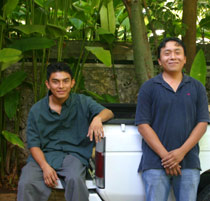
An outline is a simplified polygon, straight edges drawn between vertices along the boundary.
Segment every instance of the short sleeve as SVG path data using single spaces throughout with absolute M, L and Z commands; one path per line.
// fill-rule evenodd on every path
M 90 97 L 87 97 L 87 104 L 89 111 L 89 116 L 90 122 L 93 118 L 93 117 L 100 113 L 104 108 L 105 110 L 105 107 L 98 103 Z
M 40 139 L 39 130 L 38 132 L 36 121 L 34 115 L 32 111 L 30 111 L 28 116 L 27 125 L 26 136 L 27 134 L 27 143 L 29 150 L 32 147 L 40 147 Z
M 104 108 L 105 110 L 105 107 L 98 103 L 90 97 L 82 94 L 79 94 L 80 105 L 81 105 L 83 113 L 84 113 L 84 116 L 85 114 L 87 118 L 89 123 L 92 121 L 93 117 L 100 113 Z
M 150 94 L 147 86 L 144 85 L 140 88 L 138 96 L 136 112 L 135 121 L 135 125 L 144 124 L 144 123 L 149 124 L 151 124 L 152 116 L 152 110 L 151 112 L 152 106 L 152 101 L 151 96 Z

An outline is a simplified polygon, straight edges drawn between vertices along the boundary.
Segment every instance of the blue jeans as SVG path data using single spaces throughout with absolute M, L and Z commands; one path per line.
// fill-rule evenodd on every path
M 168 176 L 165 172 L 165 170 L 159 169 L 151 169 L 143 172 L 142 175 L 143 181 L 145 185 L 146 197 L 146 201 L 167 201 L 168 199 L 171 186 L 172 186 L 176 200 L 177 201 L 196 201 L 198 185 L 199 185 L 200 177 L 200 171 L 197 169 L 181 169 L 182 175 L 176 176 Z

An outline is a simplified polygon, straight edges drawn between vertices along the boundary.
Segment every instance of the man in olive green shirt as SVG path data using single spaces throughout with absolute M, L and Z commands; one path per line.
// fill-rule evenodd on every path
M 72 73 L 68 65 L 59 61 L 58 63 L 50 64 L 47 69 L 47 78 L 46 85 L 49 90 L 48 95 L 33 105 L 29 113 L 27 125 L 27 142 L 30 153 L 26 166 L 23 167 L 22 172 L 18 186 L 18 201 L 47 201 L 51 192 L 51 188 L 56 186 L 58 178 L 62 180 L 65 188 L 65 197 L 67 201 L 88 201 L 88 191 L 85 182 L 86 167 L 88 164 L 88 160 L 91 156 L 92 150 L 94 143 L 94 138 L 96 143 L 104 136 L 102 122 L 106 121 L 113 117 L 113 113 L 96 102 L 91 98 L 81 94 L 70 93 L 75 83 Z

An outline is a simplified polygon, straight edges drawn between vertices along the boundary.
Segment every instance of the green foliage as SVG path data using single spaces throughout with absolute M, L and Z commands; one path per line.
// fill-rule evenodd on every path
M 109 31 L 109 32 L 114 34 L 115 32 L 115 24 L 116 26 L 115 18 L 115 14 L 113 5 L 113 1 L 111 0 L 104 0 L 103 3 L 103 4 L 101 8 L 100 13 L 101 27 L 106 30 Z
M 210 30 L 210 16 L 207 16 L 201 20 L 199 24 L 201 28 L 203 28 L 209 30 Z
M 51 38 L 58 38 L 64 36 L 66 33 L 66 31 L 64 27 L 59 26 L 52 24 L 47 24 L 46 31 L 46 32 L 49 36 Z
M 12 12 L 16 7 L 19 1 L 20 0 L 7 0 L 6 4 L 5 4 L 3 9 L 6 16 L 10 15 Z
M 105 48 L 99 47 L 94 47 L 86 46 L 85 48 L 93 54 L 108 67 L 112 66 L 111 65 L 111 56 L 110 51 L 106 50 L 103 49 Z
M 38 6 L 43 7 L 44 7 L 44 2 L 46 1 L 42 0 L 34 0 L 34 1 Z
M 102 28 L 99 28 L 97 31 L 99 35 L 101 41 L 106 43 L 110 45 L 112 45 L 114 43 L 115 39 L 115 38 L 114 34 Z
M 14 145 L 15 145 L 23 149 L 24 149 L 24 144 L 20 138 L 15 134 L 5 130 L 1 132 L 3 133 L 2 134 L 6 140 Z
M 185 27 L 183 27 L 182 22 L 181 15 L 178 14 L 180 13 L 182 8 L 178 7 L 181 5 L 177 2 L 179 1 L 172 2 L 168 2 L 161 0 L 157 1 L 160 2 L 149 0 L 148 4 L 149 8 L 148 9 L 150 13 L 147 28 L 152 31 L 153 29 L 156 30 L 163 30 L 163 37 L 168 36 L 176 36 L 183 35 L 185 31 Z M 148 15 L 145 16 L 148 17 Z
M 14 90 L 10 92 L 5 95 L 4 100 L 4 105 L 5 111 L 9 119 L 13 119 L 11 118 L 15 117 L 16 113 L 18 109 L 19 101 L 19 92 L 16 90 Z
M 191 68 L 190 75 L 191 76 L 196 79 L 199 80 L 205 87 L 206 81 L 206 76 L 207 72 L 206 61 L 203 50 L 201 48 L 196 55 L 195 59 L 194 60 Z
M 10 48 L 5 48 L 1 50 L 0 51 L 0 64 L 1 70 L 4 70 L 13 64 L 19 61 L 22 57 L 22 52 L 18 50 Z
M 38 33 L 44 35 L 46 35 L 45 28 L 46 30 L 46 26 L 44 25 L 18 25 L 20 26 L 15 26 L 14 29 L 18 30 L 25 34 L 29 35 L 33 33 Z
M 24 81 L 26 77 L 26 73 L 22 71 L 17 71 L 19 72 L 16 72 L 12 74 L 5 78 L 4 79 L 0 85 L 0 97 L 4 96 L 5 95 L 9 92 L 16 88 Z
M 29 38 L 25 38 L 17 40 L 14 40 L 12 44 L 8 46 L 11 48 L 17 49 L 22 51 L 23 52 L 31 50 L 36 50 L 45 48 L 49 48 L 55 45 L 55 44 L 54 40 L 48 38 L 40 37 L 33 37 Z
M 0 25 L 5 25 L 6 23 L 2 16 L 0 16 Z
M 91 91 L 87 90 L 83 91 L 88 95 L 92 97 L 97 101 L 101 103 L 119 103 L 119 101 L 118 96 L 112 96 L 108 94 L 104 94 L 100 95 Z
M 83 21 L 77 18 L 72 18 L 69 20 L 74 27 L 78 30 L 81 30 L 82 29 L 84 24 Z

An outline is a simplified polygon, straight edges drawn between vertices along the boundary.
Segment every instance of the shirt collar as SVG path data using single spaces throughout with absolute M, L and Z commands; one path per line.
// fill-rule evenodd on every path
M 72 97 L 72 93 L 70 93 L 68 99 L 63 103 L 66 104 L 68 107 L 71 103 Z
M 158 75 L 154 77 L 154 82 L 158 83 L 162 83 L 166 82 L 163 80 L 162 73 L 158 74 Z M 183 76 L 182 83 L 185 83 L 190 82 L 190 78 L 187 74 L 186 76 L 183 72 Z
M 71 104 L 72 97 L 72 93 L 70 93 L 68 99 L 62 104 L 68 106 Z M 47 94 L 47 104 L 49 108 L 49 96 L 53 93 L 49 90 Z

